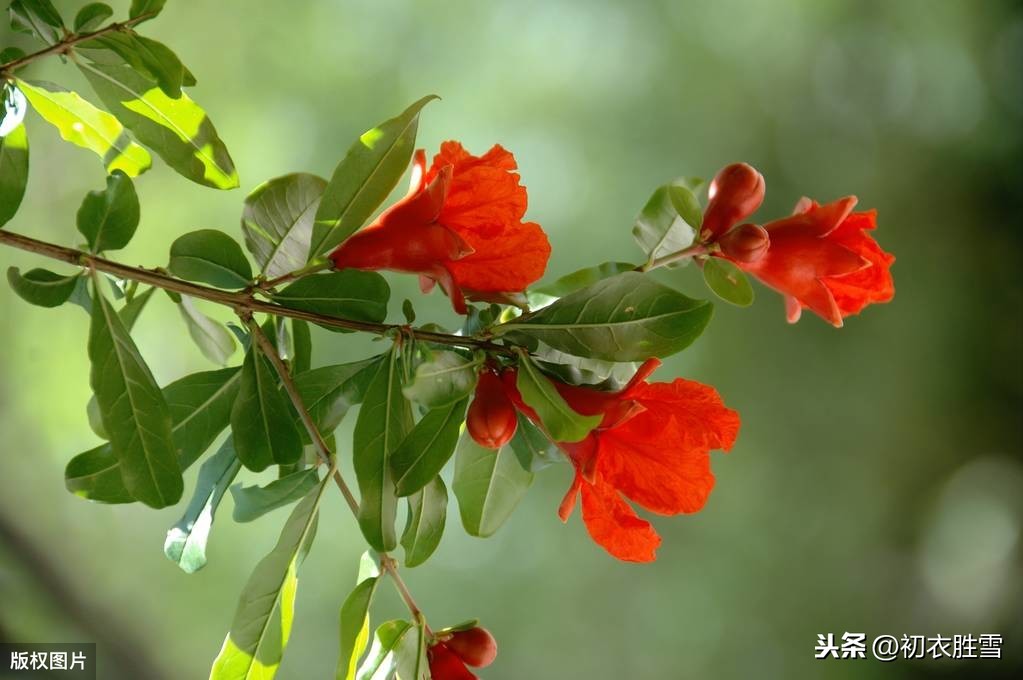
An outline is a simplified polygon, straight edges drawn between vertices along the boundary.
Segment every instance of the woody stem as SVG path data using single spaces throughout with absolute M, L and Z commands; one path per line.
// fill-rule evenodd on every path
M 325 441 L 303 401 L 287 366 L 280 357 L 277 350 L 253 318 L 251 312 L 241 311 L 238 316 L 244 321 L 261 353 L 269 359 L 312 441 L 319 457 L 324 464 L 328 465 L 335 483 L 353 514 L 358 517 L 360 507 L 351 490 L 336 466 L 332 464 L 332 455 Z M 388 574 L 406 605 L 413 619 L 422 623 L 428 636 L 432 634 L 426 623 L 422 613 L 398 571 L 397 562 L 387 552 L 380 552 L 380 565 L 383 572 Z
M 254 298 L 252 288 L 237 292 L 222 290 L 178 279 L 162 271 L 127 265 L 76 249 L 61 246 L 12 232 L 0 229 L 0 244 L 30 252 L 86 269 L 91 269 L 134 281 L 230 307 L 237 312 L 262 313 L 307 321 L 325 326 L 382 335 L 400 329 L 421 341 L 454 346 L 483 349 L 493 353 L 508 355 L 512 353 L 511 348 L 478 338 L 407 328 L 403 325 L 369 322 L 292 309 Z

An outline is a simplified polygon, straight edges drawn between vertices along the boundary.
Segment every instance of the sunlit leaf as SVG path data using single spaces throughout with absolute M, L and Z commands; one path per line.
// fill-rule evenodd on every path
M 552 439 L 558 442 L 577 442 L 586 437 L 601 421 L 601 415 L 584 416 L 574 411 L 559 393 L 549 379 L 543 375 L 527 355 L 523 352 L 520 356 L 516 385 L 524 402 L 534 410 Z
M 745 308 L 754 302 L 754 291 L 745 273 L 733 263 L 722 258 L 710 257 L 703 262 L 703 273 L 704 279 L 710 289 L 719 297 L 727 302 Z
M 427 408 L 433 409 L 451 405 L 463 399 L 474 391 L 477 380 L 477 369 L 483 358 L 467 358 L 456 351 L 435 351 L 428 359 L 417 366 L 412 382 L 403 389 L 404 393 L 407 398 Z
M 174 504 L 180 499 L 183 489 L 183 481 L 171 429 L 172 423 L 169 407 L 153 376 L 119 317 L 99 290 L 98 283 L 94 298 L 88 348 L 92 366 L 91 383 L 113 451 L 121 463 L 121 473 L 126 487 L 133 497 L 148 505 L 158 508 Z
M 453 490 L 458 501 L 463 527 L 471 536 L 488 537 L 494 534 L 510 516 L 527 491 L 533 480 L 533 474 L 523 469 L 512 450 L 507 445 L 496 451 L 480 446 L 466 432 L 460 440 L 456 454 Z
M 360 491 L 359 523 L 363 534 L 370 546 L 379 551 L 389 551 L 398 544 L 394 526 L 397 504 L 389 457 L 412 428 L 411 410 L 401 391 L 401 369 L 398 349 L 394 347 L 385 360 L 376 363 L 376 369 L 367 389 L 354 430 L 354 467 Z
M 310 256 L 316 257 L 338 245 L 363 225 L 394 188 L 410 163 L 415 144 L 419 113 L 424 106 L 437 97 L 430 95 L 417 101 L 396 117 L 386 121 L 362 134 L 336 168 L 325 190 L 315 218 Z
M 429 483 L 408 498 L 409 511 L 406 526 L 401 538 L 401 543 L 405 550 L 405 566 L 410 568 L 422 564 L 431 556 L 438 546 L 444 531 L 448 498 L 446 488 L 440 477 L 435 477 Z
M 354 680 L 359 659 L 367 648 L 369 637 L 369 610 L 379 577 L 379 571 L 373 557 L 367 551 L 361 558 L 357 585 L 346 598 L 340 610 L 340 653 L 336 674 L 336 680 Z
M 495 327 L 497 334 L 510 332 L 539 340 L 556 349 L 573 355 L 618 362 L 641 361 L 651 357 L 665 357 L 684 349 L 702 333 L 712 315 L 712 305 L 706 301 L 692 299 L 638 272 L 626 272 L 598 282 L 565 297 L 537 312 Z
M 202 229 L 182 235 L 171 244 L 168 269 L 178 277 L 224 288 L 234 289 L 243 288 L 249 284 L 252 278 L 251 266 L 237 242 L 225 233 L 211 229 Z
M 298 581 L 297 571 L 309 550 L 314 536 L 319 504 L 326 484 L 331 479 L 329 475 L 295 507 L 285 525 L 273 550 L 257 565 L 242 591 L 230 631 L 211 671 L 210 680 L 271 680 L 278 669 L 291 632 Z
M 234 337 L 225 326 L 207 316 L 197 309 L 190 297 L 182 295 L 178 308 L 186 324 L 190 336 L 206 358 L 219 365 L 225 365 L 235 351 L 236 345 Z
M 267 361 L 256 348 L 250 348 L 243 364 L 239 393 L 231 412 L 231 427 L 238 457 L 248 469 L 259 472 L 272 464 L 292 464 L 300 458 L 302 451 L 302 442 L 286 396 L 278 388 L 274 371 L 267 365 Z
M 36 268 L 21 274 L 17 267 L 10 267 L 7 272 L 7 279 L 13 291 L 20 297 L 31 304 L 43 307 L 56 307 L 61 305 L 69 299 L 76 287 L 80 274 L 77 273 L 69 276 L 63 276 L 47 270 Z
M 20 206 L 26 188 L 29 162 L 29 151 L 27 134 L 23 124 L 19 124 L 5 136 L 0 137 L 0 228 L 12 219 Z
M 315 467 L 294 472 L 271 482 L 264 486 L 244 486 L 237 484 L 231 487 L 231 493 L 235 504 L 233 514 L 234 521 L 242 523 L 252 521 L 273 510 L 289 505 L 307 495 L 320 481 Z
M 342 271 L 306 276 L 294 282 L 273 296 L 274 302 L 288 308 L 342 318 L 380 323 L 386 318 L 390 289 L 385 279 L 376 272 L 347 269 Z M 339 330 L 333 327 L 324 326 L 330 330 Z
M 168 531 L 164 546 L 165 555 L 187 573 L 194 573 L 207 564 L 206 547 L 216 511 L 222 498 L 241 468 L 241 464 L 236 457 L 230 436 L 215 454 L 201 466 L 193 495 L 181 519 Z
M 419 491 L 436 477 L 453 454 L 459 437 L 459 429 L 464 421 L 468 401 L 464 397 L 461 401 L 429 411 L 414 427 L 391 454 L 391 465 L 397 496 L 408 496 Z
M 415 634 L 414 626 L 406 621 L 394 620 L 383 623 L 377 628 L 372 646 L 363 663 L 359 668 L 355 680 L 385 680 L 392 677 L 399 664 L 399 659 L 406 636 Z
M 101 99 L 110 111 L 137 136 L 140 142 L 152 149 L 170 166 L 188 179 L 213 188 L 228 189 L 237 187 L 239 183 L 232 159 L 205 112 L 184 93 L 177 99 L 171 99 L 153 82 L 141 76 L 127 66 L 102 64 L 79 59 L 79 65 Z
M 95 153 L 103 162 L 108 174 L 119 170 L 132 177 L 145 172 L 151 165 L 151 158 L 148 152 L 132 140 L 120 122 L 112 115 L 95 107 L 76 93 L 47 82 L 29 82 L 18 80 L 19 87 L 25 94 L 38 114 L 58 130 L 62 138 L 71 143 Z
M 164 44 L 152 39 L 137 34 L 131 29 L 103 34 L 78 46 L 87 50 L 105 48 L 115 53 L 143 77 L 156 82 L 166 96 L 175 100 L 181 97 L 181 87 L 185 77 L 186 69 L 174 52 Z
M 76 217 L 78 230 L 84 236 L 93 252 L 121 249 L 129 243 L 138 226 L 140 214 L 139 202 L 131 179 L 123 171 L 117 170 L 106 178 L 106 188 L 102 190 L 90 191 L 83 200 Z
M 637 218 L 633 228 L 633 234 L 641 249 L 652 259 L 687 248 L 693 243 L 700 224 L 694 224 L 686 219 L 687 214 L 691 220 L 700 215 L 699 205 L 692 193 L 687 187 L 677 183 L 660 186 L 650 198 Z M 680 214 L 676 206 L 683 207 L 685 214 Z
M 262 274 L 269 280 L 303 268 L 309 259 L 314 218 L 326 183 L 322 178 L 306 173 L 296 173 L 270 180 L 257 187 L 245 199 L 242 222 L 246 245 L 261 268 Z

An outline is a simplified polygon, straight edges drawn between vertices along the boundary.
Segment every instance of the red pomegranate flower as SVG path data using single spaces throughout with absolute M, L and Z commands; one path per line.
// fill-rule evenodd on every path
M 793 215 L 764 225 L 770 243 L 761 256 L 752 260 L 736 257 L 722 239 L 722 253 L 742 268 L 785 296 L 788 322 L 795 323 L 799 319 L 803 308 L 808 308 L 836 327 L 842 327 L 844 317 L 859 313 L 867 304 L 888 302 L 895 294 L 890 268 L 896 258 L 884 251 L 867 232 L 876 228 L 876 211 L 852 212 L 858 198 L 849 196 L 825 205 L 804 198 L 798 204 Z M 747 229 L 754 225 L 743 225 L 732 231 Z
M 335 267 L 419 273 L 424 293 L 438 282 L 451 299 L 456 312 L 466 313 L 465 294 L 486 298 L 503 293 L 520 292 L 543 275 L 550 253 L 550 245 L 539 224 L 522 221 L 527 205 L 527 192 L 519 183 L 514 156 L 498 144 L 480 157 L 471 155 L 456 141 L 444 142 L 427 172 L 425 151 L 416 151 L 410 193 L 381 214 L 373 223 L 349 238 L 329 255 Z
M 440 636 L 428 650 L 429 664 L 431 675 L 434 680 L 477 680 L 477 676 L 468 670 L 467 665 L 482 668 L 490 665 L 496 657 L 497 651 L 496 639 L 483 627 L 474 627 L 467 630 L 457 631 Z
M 626 387 L 618 392 L 605 392 L 586 387 L 555 383 L 558 392 L 574 410 L 584 415 L 603 415 L 601 423 L 580 443 L 559 443 L 576 468 L 576 476 L 558 511 L 563 521 L 567 521 L 581 491 L 583 519 L 592 538 L 618 559 L 639 562 L 653 561 L 661 539 L 648 522 L 638 517 L 622 495 L 652 512 L 664 515 L 696 512 L 703 507 L 715 483 L 708 454 L 711 449 L 729 450 L 735 441 L 740 423 L 738 413 L 725 407 L 716 390 L 696 382 L 678 379 L 670 383 L 647 383 L 646 378 L 661 364 L 656 358 L 646 361 Z M 505 384 L 517 406 L 537 423 L 537 414 L 524 404 L 515 388 L 514 371 L 505 373 Z
M 516 432 L 518 422 L 515 407 L 504 388 L 501 379 L 492 367 L 486 366 L 480 373 L 473 400 L 467 412 L 466 423 L 467 430 L 476 442 L 486 448 L 499 449 L 510 441 Z

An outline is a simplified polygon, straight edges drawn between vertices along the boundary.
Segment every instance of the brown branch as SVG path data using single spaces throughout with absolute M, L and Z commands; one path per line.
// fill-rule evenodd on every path
M 67 54 L 71 48 L 80 43 L 111 33 L 124 30 L 155 16 L 157 12 L 149 12 L 128 20 L 114 23 L 92 32 L 77 34 L 72 34 L 46 48 L 0 65 L 0 75 L 8 77 L 16 70 L 36 60 L 55 54 Z
M 182 280 L 156 270 L 130 266 L 79 250 L 50 243 L 12 232 L 0 229 L 0 244 L 41 255 L 79 267 L 91 269 L 230 307 L 238 312 L 257 312 L 307 321 L 325 326 L 382 335 L 395 330 L 402 330 L 422 341 L 448 345 L 483 349 L 493 353 L 511 355 L 513 351 L 508 347 L 478 338 L 407 328 L 403 325 L 368 322 L 297 310 L 255 299 L 250 291 L 234 292 L 222 290 Z

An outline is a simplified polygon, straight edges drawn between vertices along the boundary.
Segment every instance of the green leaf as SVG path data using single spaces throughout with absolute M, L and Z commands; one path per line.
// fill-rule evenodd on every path
M 557 445 L 553 442 L 523 414 L 519 413 L 517 430 L 509 444 L 523 468 L 532 472 L 536 472 L 545 468 L 552 464 L 566 462 Z
M 164 44 L 137 34 L 129 29 L 99 36 L 80 45 L 83 49 L 106 49 L 116 54 L 142 77 L 155 82 L 166 96 L 173 100 L 181 97 L 181 88 L 185 75 L 186 69 L 174 52 Z
M 23 124 L 19 124 L 5 136 L 0 138 L 0 228 L 13 218 L 21 204 L 27 183 L 29 160 L 29 150 L 27 134 Z
M 295 173 L 269 180 L 256 188 L 245 199 L 242 220 L 242 226 L 247 247 L 261 267 L 262 274 L 270 280 L 303 268 L 309 260 L 314 217 L 326 184 L 325 180 L 315 175 L 304 173 Z
M 157 290 L 154 286 L 142 293 L 137 294 L 118 311 L 120 317 L 126 328 L 130 331 L 133 327 L 144 309 Z
M 5 64 L 22 58 L 26 55 L 25 51 L 18 47 L 14 46 L 10 46 L 0 50 L 0 62 Z
M 695 205 L 696 214 L 699 215 L 699 206 L 691 192 L 686 187 L 673 184 L 658 187 L 648 201 L 637 218 L 632 231 L 637 242 L 650 260 L 687 248 L 693 243 L 699 224 L 692 224 L 677 211 L 676 204 L 689 206 L 689 197 Z M 687 214 L 693 215 L 687 208 Z
M 48 43 L 56 43 L 62 39 L 64 25 L 60 14 L 49 0 L 14 0 L 9 7 L 12 28 L 29 33 L 34 33 L 44 41 Z
M 231 427 L 238 456 L 247 468 L 258 472 L 273 464 L 292 464 L 300 458 L 302 451 L 302 442 L 286 396 L 279 391 L 274 373 L 256 347 L 246 353 L 238 395 L 231 412 Z
M 107 443 L 77 455 L 70 460 L 65 469 L 65 484 L 68 491 L 83 498 L 96 502 L 111 504 L 135 503 L 135 498 L 130 494 L 125 486 L 121 473 L 121 463 L 113 453 L 110 444 Z
M 754 291 L 745 273 L 733 263 L 722 258 L 710 257 L 703 262 L 703 273 L 704 279 L 710 289 L 719 297 L 727 302 L 742 307 L 750 306 L 754 300 Z
M 311 368 L 312 356 L 312 342 L 310 330 L 308 323 L 302 320 L 296 319 L 291 319 L 291 323 L 293 339 L 294 353 L 292 363 L 293 372 L 297 374 L 308 372 Z
M 252 274 L 250 265 L 237 242 L 225 233 L 211 229 L 202 229 L 182 235 L 171 244 L 168 269 L 178 277 L 223 288 L 234 289 L 244 288 L 251 282 Z
M 161 12 L 167 0 L 132 0 L 129 15 L 133 19 L 143 15 L 150 14 L 154 16 Z
M 175 504 L 182 496 L 183 482 L 171 429 L 172 421 L 168 405 L 154 378 L 120 319 L 98 288 L 97 277 L 88 347 L 91 364 L 91 384 L 97 398 L 105 430 L 109 435 L 112 448 L 121 464 L 121 473 L 126 487 L 133 497 L 152 507 L 159 508 Z
M 398 347 L 394 347 L 384 361 L 380 361 L 370 382 L 354 429 L 354 467 L 360 491 L 359 525 L 369 545 L 381 552 L 393 549 L 398 544 L 394 526 L 397 504 L 389 457 L 412 428 L 411 408 L 401 393 L 401 370 Z
M 74 274 L 66 277 L 44 269 L 33 269 L 22 275 L 17 267 L 9 267 L 7 273 L 7 279 L 13 291 L 20 297 L 31 304 L 43 307 L 56 307 L 61 305 L 70 298 L 76 287 L 80 274 Z
M 377 628 L 372 646 L 365 660 L 356 675 L 356 680 L 384 680 L 393 676 L 398 667 L 404 640 L 413 630 L 415 626 L 405 621 L 393 620 L 384 623 Z
M 239 483 L 230 488 L 235 505 L 233 515 L 234 521 L 241 523 L 252 521 L 273 510 L 290 504 L 306 496 L 320 482 L 316 468 L 311 468 L 286 475 L 263 486 L 252 486 L 244 487 Z
M 417 101 L 399 115 L 365 132 L 349 149 L 346 155 L 336 168 L 323 194 L 322 200 L 316 213 L 310 255 L 316 257 L 338 245 L 363 225 L 394 188 L 409 165 L 414 149 L 420 110 L 437 96 L 429 95 Z
M 698 200 L 693 191 L 685 186 L 674 184 L 667 187 L 669 199 L 677 214 L 698 234 L 702 226 L 702 209 Z
M 18 79 L 18 85 L 39 115 L 56 128 L 63 139 L 75 145 L 93 152 L 102 160 L 109 175 L 119 170 L 132 177 L 140 175 L 151 167 L 151 157 L 147 151 L 132 140 L 120 122 L 112 115 L 95 107 L 76 93 L 51 83 L 38 81 L 30 83 Z
M 426 640 L 426 630 L 422 624 L 416 623 L 410 631 L 404 635 L 395 651 L 396 666 L 395 671 L 395 679 L 402 680 L 406 678 L 431 678 L 428 666 Z
M 510 447 L 506 446 L 497 451 L 481 447 L 466 432 L 461 438 L 456 455 L 453 490 L 458 502 L 463 526 L 471 536 L 488 537 L 494 534 L 510 516 L 532 483 L 534 474 L 523 469 Z
M 297 389 L 318 430 L 322 433 L 331 433 L 337 428 L 351 406 L 362 402 L 370 382 L 377 373 L 382 357 L 376 357 L 356 362 L 322 367 L 298 374 L 294 378 Z
M 193 495 L 181 519 L 168 531 L 164 546 L 164 554 L 185 572 L 191 574 L 202 568 L 207 562 L 206 547 L 216 511 L 222 498 L 231 484 L 241 467 L 234 450 L 230 436 L 215 454 L 201 466 Z
M 80 60 L 79 65 L 106 107 L 147 146 L 155 151 L 166 163 L 183 176 L 197 183 L 219 189 L 229 189 L 237 187 L 239 183 L 232 159 L 205 112 L 184 93 L 177 99 L 169 98 L 151 81 L 139 75 L 127 66 L 102 64 Z
M 77 227 L 86 239 L 92 252 L 121 249 L 129 243 L 138 226 L 140 213 L 139 202 L 131 179 L 123 171 L 115 170 L 106 180 L 106 189 L 89 192 L 84 199 L 77 214 Z
M 435 477 L 432 481 L 408 498 L 409 511 L 407 523 L 401 538 L 401 543 L 405 550 L 405 566 L 411 568 L 424 563 L 433 553 L 439 544 L 444 530 L 448 497 L 446 488 L 440 477 Z
M 270 680 L 276 674 L 291 632 L 298 580 L 297 571 L 309 550 L 314 536 L 319 504 L 325 487 L 330 479 L 329 475 L 295 507 L 286 523 L 274 548 L 256 567 L 242 591 L 230 631 L 211 671 L 210 680 Z
M 82 7 L 77 13 L 73 23 L 75 33 L 86 33 L 94 30 L 113 15 L 113 10 L 110 6 L 100 2 L 92 2 Z
M 529 357 L 521 352 L 516 384 L 524 402 L 536 412 L 552 440 L 559 442 L 578 442 L 585 438 L 601 421 L 601 415 L 584 416 L 573 410 L 559 393 L 547 377 L 542 374 Z
M 530 289 L 530 298 L 535 294 L 551 298 L 559 298 L 597 282 L 624 272 L 636 270 L 636 265 L 630 263 L 613 261 L 594 266 L 581 269 L 561 277 L 553 282 Z
M 369 612 L 376 586 L 379 581 L 379 572 L 375 561 L 368 552 L 363 554 L 360 564 L 360 571 L 357 585 L 346 598 L 340 610 L 340 654 L 336 674 L 336 680 L 354 680 L 359 659 L 367 647 L 369 635 Z
M 228 362 L 236 347 L 234 337 L 226 327 L 202 313 L 195 306 L 190 297 L 182 295 L 178 307 L 188 329 L 189 334 L 205 357 L 217 364 L 224 365 Z
M 464 421 L 468 400 L 464 399 L 448 406 L 431 410 L 420 420 L 391 455 L 391 466 L 397 495 L 401 497 L 413 494 L 422 489 L 436 477 L 453 454 L 459 438 L 459 429 Z
M 637 272 L 626 272 L 594 284 L 565 297 L 538 312 L 495 327 L 496 335 L 513 331 L 518 335 L 539 340 L 556 349 L 573 355 L 617 362 L 641 361 L 651 357 L 665 357 L 683 350 L 702 333 L 712 315 L 712 305 L 706 301 L 692 299 Z
M 412 383 L 406 386 L 403 391 L 407 399 L 414 401 L 427 408 L 434 409 L 454 404 L 470 395 L 475 388 L 477 380 L 477 368 L 482 362 L 483 358 L 467 358 L 455 351 L 436 351 L 428 360 L 421 363 L 416 369 Z
M 385 279 L 376 272 L 347 269 L 342 271 L 303 277 L 273 296 L 274 302 L 288 308 L 347 319 L 380 323 L 386 318 L 390 289 Z M 335 327 L 323 326 L 337 332 Z
M 550 375 L 570 384 L 577 385 L 581 384 L 600 385 L 614 389 L 625 384 L 635 374 L 636 366 L 635 362 L 615 362 L 576 356 L 543 345 L 533 350 L 533 357 L 538 366 Z

